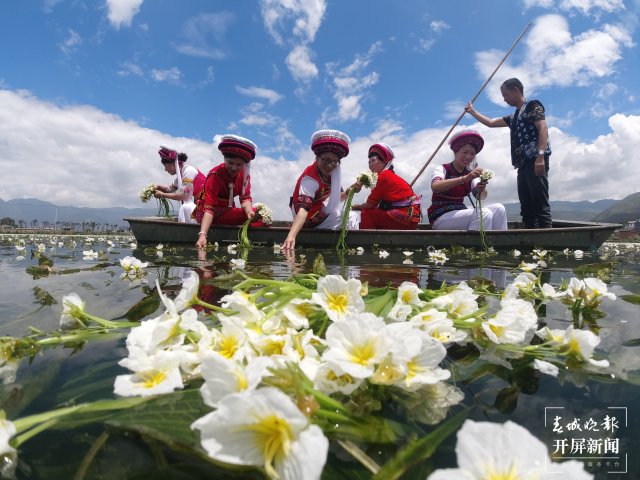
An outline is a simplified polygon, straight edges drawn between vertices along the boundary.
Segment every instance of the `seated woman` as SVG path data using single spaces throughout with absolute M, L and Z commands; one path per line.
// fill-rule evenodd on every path
M 360 229 L 398 229 L 407 230 L 416 229 L 421 217 L 420 197 L 416 196 L 409 184 L 394 172 L 392 162 L 395 156 L 391 147 L 383 143 L 377 143 L 370 147 L 368 153 L 369 169 L 378 175 L 376 184 L 364 204 L 351 206 L 353 210 L 361 210 Z M 360 191 L 362 185 L 357 181 L 351 188 Z
M 205 248 L 207 243 L 207 234 L 212 224 L 219 225 L 242 225 L 247 219 L 251 219 L 256 215 L 252 205 L 250 186 L 250 162 L 255 158 L 257 146 L 250 140 L 236 135 L 223 135 L 218 146 L 224 157 L 224 162 L 210 170 L 206 178 L 203 200 L 199 200 L 194 213 L 195 218 L 201 225 L 201 229 L 198 235 L 197 248 Z M 235 206 L 235 196 L 239 196 L 240 207 Z M 262 225 L 262 222 L 254 222 L 254 226 Z
M 156 185 L 154 196 L 157 198 L 163 197 L 168 199 L 182 202 L 178 214 L 178 222 L 196 223 L 191 217 L 192 213 L 195 208 L 194 197 L 198 197 L 201 191 L 204 187 L 205 177 L 198 169 L 190 165 L 184 165 L 188 157 L 186 153 L 179 153 L 167 147 L 161 146 L 158 152 L 165 171 L 171 175 L 176 175 L 176 179 L 170 185 Z
M 484 145 L 484 140 L 476 131 L 466 130 L 458 133 L 452 137 L 449 143 L 454 153 L 454 161 L 435 168 L 431 182 L 432 192 L 432 203 L 428 210 L 428 217 L 433 229 L 454 230 L 479 230 L 479 214 L 477 209 L 468 209 L 464 204 L 464 198 L 471 193 L 477 198 L 484 200 L 487 196 L 486 183 L 480 181 L 483 169 L 473 166 L 476 154 L 480 152 Z M 485 230 L 507 230 L 506 210 L 502 204 L 482 205 L 482 222 Z
M 345 133 L 335 130 L 319 130 L 312 135 L 311 142 L 311 148 L 315 155 L 315 162 L 307 167 L 298 179 L 292 196 L 290 200 L 290 206 L 294 217 L 292 225 L 283 245 L 284 250 L 290 250 L 294 248 L 297 235 L 302 228 L 338 229 L 341 225 L 341 218 L 342 210 L 340 202 L 346 198 L 346 194 L 341 189 L 341 174 L 340 165 L 341 159 L 348 155 L 350 139 Z M 349 228 L 357 228 L 358 213 L 351 212 L 349 224 Z

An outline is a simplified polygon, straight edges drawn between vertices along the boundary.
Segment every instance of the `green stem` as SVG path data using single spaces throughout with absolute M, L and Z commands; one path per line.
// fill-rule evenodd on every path
M 346 240 L 348 219 L 351 208 L 352 200 L 356 190 L 351 189 L 348 194 L 343 208 L 341 223 L 341 229 L 339 239 L 336 246 L 336 250 L 339 252 L 343 252 L 347 250 Z

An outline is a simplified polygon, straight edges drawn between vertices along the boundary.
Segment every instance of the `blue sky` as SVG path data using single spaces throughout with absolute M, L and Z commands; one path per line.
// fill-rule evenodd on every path
M 515 75 L 523 81 L 527 98 L 540 98 L 547 110 L 552 142 L 551 197 L 558 200 L 593 200 L 623 197 L 638 190 L 640 171 L 630 163 L 640 150 L 640 63 L 638 53 L 638 16 L 640 0 L 507 0 L 427 2 L 421 0 L 383 1 L 274 0 L 226 2 L 215 1 L 73 0 L 5 0 L 0 7 L 0 162 L 5 172 L 16 172 L 0 186 L 0 199 L 36 197 L 62 205 L 139 207 L 138 191 L 150 181 L 169 183 L 155 152 L 161 143 L 188 152 L 191 163 L 205 172 L 222 161 L 215 145 L 220 134 L 236 133 L 253 139 L 260 149 L 252 168 L 254 200 L 267 202 L 279 218 L 288 218 L 286 206 L 298 174 L 314 159 L 307 143 L 317 128 L 338 128 L 352 137 L 352 152 L 343 163 L 343 182 L 346 187 L 365 166 L 369 144 L 384 140 L 397 150 L 396 170 L 411 182 L 455 120 L 529 21 L 533 25 L 475 103 L 477 109 L 491 117 L 506 115 L 512 110 L 502 102 L 498 84 Z M 478 129 L 485 136 L 486 148 L 478 157 L 480 164 L 495 171 L 489 198 L 504 202 L 516 201 L 515 172 L 510 168 L 507 129 L 486 129 L 466 115 L 459 125 Z M 428 198 L 431 168 L 452 158 L 446 143 L 414 186 Z

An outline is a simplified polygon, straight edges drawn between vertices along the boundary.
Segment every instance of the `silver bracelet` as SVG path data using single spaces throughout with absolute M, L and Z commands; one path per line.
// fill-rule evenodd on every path
M 207 233 L 203 231 L 200 231 L 198 234 L 198 236 L 203 235 L 205 235 L 206 237 Z

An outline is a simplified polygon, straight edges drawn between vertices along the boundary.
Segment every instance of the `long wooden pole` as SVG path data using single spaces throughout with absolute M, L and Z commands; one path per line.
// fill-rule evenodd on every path
M 515 41 L 491 74 L 486 80 L 475 95 L 470 102 L 474 103 L 477 98 L 491 80 L 497 71 L 504 62 L 515 47 L 531 26 L 531 22 L 529 22 L 525 28 Z M 455 122 L 446 133 L 444 137 L 413 180 L 410 184 L 411 187 L 417 180 L 435 156 L 450 134 L 460 121 L 467 111 L 463 109 L 462 113 L 458 117 Z

